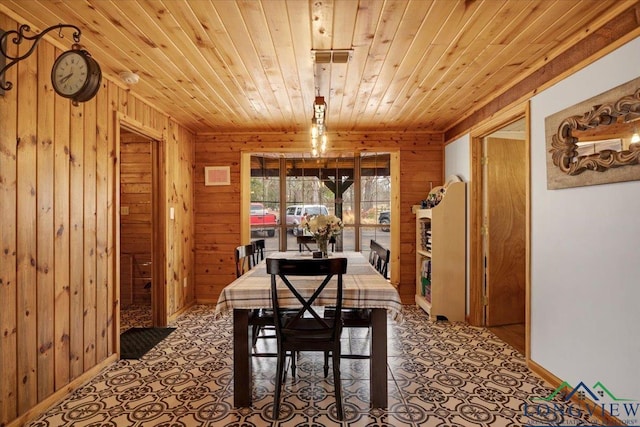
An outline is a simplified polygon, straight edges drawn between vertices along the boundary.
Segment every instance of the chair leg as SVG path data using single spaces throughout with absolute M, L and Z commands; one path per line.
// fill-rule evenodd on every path
M 298 354 L 299 353 L 295 351 L 291 351 L 291 364 L 292 378 L 295 378 L 296 374 L 296 361 Z
M 261 328 L 257 325 L 253 325 L 252 328 L 252 346 L 255 347 L 257 343 L 258 336 L 260 332 Z
M 286 353 L 278 354 L 277 361 L 276 380 L 275 389 L 273 411 L 272 417 L 276 420 L 279 419 L 280 401 L 282 384 L 284 380 L 284 367 L 286 359 Z
M 339 420 L 343 420 L 344 416 L 341 393 L 340 363 L 340 352 L 334 350 L 332 353 L 333 373 L 334 381 L 334 388 L 336 404 L 337 416 Z
M 328 372 L 329 368 L 328 364 L 329 358 L 329 352 L 324 352 L 324 377 L 327 378 L 328 376 Z

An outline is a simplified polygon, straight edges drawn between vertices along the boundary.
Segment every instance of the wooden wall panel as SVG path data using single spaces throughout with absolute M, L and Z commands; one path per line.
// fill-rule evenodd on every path
M 179 261 L 172 252 L 178 248 L 176 246 L 179 241 L 179 236 L 176 232 L 176 225 L 175 216 L 181 214 L 175 210 L 178 204 L 178 198 L 177 189 L 173 186 L 167 186 L 166 202 L 167 201 L 166 209 L 169 210 L 173 208 L 174 214 L 174 218 L 172 221 L 167 214 L 167 227 L 174 231 L 166 236 L 166 244 L 169 249 L 166 254 L 166 276 L 168 281 L 172 277 L 178 277 L 176 269 L 179 265 Z M 178 143 L 178 139 L 174 128 L 170 127 L 165 147 L 165 153 L 168 158 L 177 158 L 179 150 Z M 181 295 L 180 290 L 181 286 L 178 286 L 175 291 L 167 293 L 167 305 L 170 307 L 175 307 L 177 298 Z M 166 175 L 166 182 L 170 183 L 175 181 L 180 170 L 172 169 L 172 171 Z
M 133 262 L 132 255 L 124 253 L 120 253 L 120 301 L 121 307 L 127 307 L 133 304 Z
M 38 345 L 38 398 L 42 399 L 54 392 L 54 375 L 53 324 L 50 319 L 54 317 L 54 249 L 54 239 L 55 233 L 53 224 L 54 204 L 54 170 L 51 166 L 54 162 L 53 140 L 54 125 L 54 93 L 51 87 L 49 77 L 39 73 L 37 95 L 38 103 L 37 118 L 37 135 L 38 139 L 37 152 L 37 237 L 37 302 L 38 312 L 37 323 Z M 50 45 L 44 45 L 38 52 L 38 69 L 44 68 L 54 60 L 54 47 Z
M 107 165 L 106 186 L 107 190 L 106 201 L 107 205 L 106 218 L 106 249 L 107 263 L 106 308 L 107 312 L 105 340 L 107 344 L 107 356 L 117 352 L 117 344 L 114 337 L 119 331 L 119 325 L 115 323 L 119 317 L 116 313 L 120 303 L 119 290 L 119 284 L 115 283 L 114 278 L 118 277 L 120 272 L 117 265 L 117 249 L 115 245 L 119 245 L 118 235 L 119 225 L 117 211 L 119 198 L 117 194 L 119 182 L 116 172 L 118 168 L 118 161 L 119 157 L 116 148 L 116 121 L 114 111 L 117 111 L 117 87 L 106 80 L 101 91 L 106 97 L 104 110 L 105 114 L 100 115 L 98 125 L 105 121 L 105 134 L 107 155 L 106 159 Z
M 309 144 L 306 134 L 279 133 L 202 134 L 197 137 L 196 144 L 194 180 L 195 208 L 195 298 L 204 302 L 216 301 L 222 288 L 236 278 L 233 266 L 233 249 L 240 244 L 240 202 L 237 196 L 240 191 L 240 166 L 241 152 L 283 151 L 289 152 L 306 150 Z M 415 288 L 415 218 L 411 211 L 411 206 L 420 202 L 428 194 L 430 181 L 435 186 L 443 183 L 443 135 L 424 132 L 412 133 L 373 132 L 369 133 L 339 133 L 331 138 L 332 150 L 352 152 L 371 152 L 400 151 L 400 157 L 400 198 L 401 209 L 400 246 L 400 277 L 399 292 L 404 303 L 413 303 Z M 231 185 L 204 187 L 204 166 L 229 165 L 231 169 Z
M 15 85 L 0 98 L 0 283 L 0 425 L 21 424 L 86 380 L 87 372 L 93 367 L 106 363 L 117 348 L 116 321 L 119 308 L 119 270 L 116 260 L 119 226 L 116 222 L 118 179 L 115 172 L 119 169 L 115 135 L 119 119 L 129 108 L 141 125 L 163 136 L 171 126 L 173 149 L 163 161 L 175 201 L 175 206 L 181 214 L 166 232 L 168 241 L 173 242 L 173 275 L 167 278 L 166 289 L 173 299 L 165 310 L 170 317 L 193 302 L 193 203 L 192 184 L 194 136 L 191 132 L 172 122 L 166 114 L 158 111 L 105 77 L 96 98 L 77 106 L 53 93 L 50 82 L 51 66 L 61 52 L 44 39 L 33 54 L 8 71 L 6 79 Z M 0 29 L 18 28 L 14 21 L 0 13 Z M 9 43 L 9 50 L 18 53 L 17 47 Z M 137 187 L 149 192 L 150 186 Z M 189 288 L 182 285 L 186 276 Z M 30 46 L 20 46 L 21 53 Z
M 109 120 L 106 114 L 100 114 L 101 111 L 108 111 L 107 85 L 104 81 L 95 99 L 96 113 L 96 214 L 96 315 L 96 362 L 103 360 L 109 355 L 108 346 L 109 312 L 111 312 L 113 297 L 109 292 L 109 275 L 107 238 L 108 228 L 108 218 L 107 214 L 109 210 L 108 199 L 109 157 L 108 134 Z
M 17 189 L 17 147 L 16 143 L 17 127 L 17 89 L 5 92 L 4 96 L 0 97 L 0 234 L 2 241 L 0 253 L 0 299 L 2 306 L 0 313 L 0 426 L 13 419 L 18 415 L 17 398 L 18 394 L 17 357 L 17 261 L 17 213 L 16 209 Z M 17 29 L 17 24 L 0 13 L 0 27 L 6 30 Z M 5 79 L 17 85 L 17 68 L 8 69 Z M 11 56 L 16 56 L 18 49 L 10 45 L 6 47 Z
M 170 123 L 168 135 L 166 157 L 178 160 L 177 167 L 167 171 L 167 207 L 174 209 L 174 220 L 169 220 L 167 227 L 171 231 L 167 236 L 167 280 L 171 285 L 167 288 L 173 290 L 167 294 L 167 302 L 169 313 L 177 313 L 186 307 L 187 303 L 194 300 L 194 294 L 193 255 L 192 246 L 194 242 L 193 185 L 193 165 L 194 153 L 193 144 L 184 144 L 183 141 L 193 141 L 192 135 Z
M 96 98 L 82 104 L 84 117 L 84 138 L 82 142 L 84 146 L 83 193 L 82 199 L 83 203 L 84 229 L 82 230 L 84 243 L 83 254 L 82 258 L 84 262 L 83 271 L 83 329 L 84 333 L 83 352 L 83 372 L 96 365 L 95 349 L 96 345 L 96 268 L 96 244 L 97 240 L 96 231 L 96 161 Z
M 29 61 L 23 61 L 17 65 L 18 75 L 15 89 L 19 94 L 17 109 L 17 192 L 16 208 L 17 212 L 17 309 L 18 411 L 22 413 L 37 403 L 37 291 L 37 226 L 36 222 L 37 212 L 37 57 Z M 18 48 L 20 56 L 26 53 L 27 45 Z
M 71 268 L 70 257 L 70 152 L 69 148 L 70 130 L 70 104 L 68 100 L 55 95 L 54 100 L 55 134 L 54 139 L 54 171 L 55 181 L 54 210 L 55 232 L 54 255 L 55 298 L 54 343 L 55 371 L 55 390 L 60 390 L 70 381 L 70 363 L 59 363 L 63 360 L 70 361 L 70 272 Z
M 69 336 L 70 354 L 70 379 L 75 379 L 83 373 L 83 345 L 84 341 L 83 328 L 83 281 L 84 237 L 83 233 L 84 225 L 83 207 L 82 202 L 84 194 L 83 190 L 84 142 L 83 138 L 84 126 L 81 108 L 71 108 L 69 127 L 70 131 L 69 140 L 70 162 L 69 180 L 70 218 L 70 243 L 69 262 L 71 267 L 70 274 L 70 332 Z

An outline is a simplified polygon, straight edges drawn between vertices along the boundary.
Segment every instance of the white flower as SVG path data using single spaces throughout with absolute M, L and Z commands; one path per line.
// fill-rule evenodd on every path
M 306 216 L 302 218 L 301 225 L 305 230 L 312 234 L 315 239 L 324 237 L 328 238 L 340 234 L 343 227 L 342 220 L 334 215 L 328 215 L 318 214 L 320 215 Z

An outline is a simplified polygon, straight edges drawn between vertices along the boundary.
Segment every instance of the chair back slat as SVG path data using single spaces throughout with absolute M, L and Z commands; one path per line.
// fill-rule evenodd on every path
M 253 263 L 254 266 L 260 263 L 264 258 L 265 248 L 266 244 L 265 243 L 265 239 L 260 239 L 252 241 L 252 245 L 254 246 Z
M 370 242 L 370 250 L 369 261 L 372 266 L 386 279 L 388 278 L 388 266 L 390 259 L 390 250 L 385 248 L 376 241 L 372 239 Z
M 240 277 L 254 266 L 254 245 L 252 244 L 238 246 L 235 250 L 234 254 L 236 270 L 236 277 Z
M 299 252 L 303 252 L 305 248 L 308 251 L 312 252 L 314 250 L 308 244 L 316 245 L 316 241 L 314 237 L 309 235 L 297 235 L 296 238 L 296 242 L 299 247 Z M 335 252 L 336 236 L 331 236 L 328 241 L 331 246 L 331 251 Z

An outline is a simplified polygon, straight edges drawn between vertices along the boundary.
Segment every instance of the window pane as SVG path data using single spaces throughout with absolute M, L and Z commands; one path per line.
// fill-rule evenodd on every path
M 278 228 L 280 212 L 280 202 L 279 197 L 280 193 L 279 164 L 279 160 L 277 157 L 260 154 L 251 157 L 251 179 L 250 183 L 251 195 L 250 211 L 251 233 L 252 240 L 259 239 L 265 239 L 265 249 L 267 253 L 278 250 L 279 232 Z
M 353 224 L 353 188 L 354 164 L 353 153 L 342 157 L 328 158 L 320 158 L 304 157 L 286 160 L 287 179 L 287 215 L 286 222 L 288 231 L 297 236 L 304 232 L 299 228 L 303 215 L 333 214 Z M 348 213 L 345 218 L 345 205 Z
M 386 218 L 390 217 L 391 184 L 390 179 L 390 155 L 386 153 L 363 154 L 361 161 L 361 205 L 360 220 L 362 224 L 386 224 L 387 229 L 389 222 L 386 222 Z

